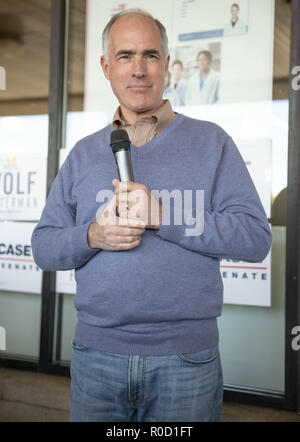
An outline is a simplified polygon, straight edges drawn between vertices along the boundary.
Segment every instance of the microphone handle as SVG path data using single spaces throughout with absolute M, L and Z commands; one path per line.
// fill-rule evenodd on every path
M 120 181 L 134 181 L 134 179 L 132 167 L 131 163 L 130 150 L 124 150 L 126 149 L 115 152 L 115 158 L 116 162 Z
M 126 149 L 115 152 L 114 154 L 117 166 L 118 174 L 120 181 L 134 181 L 134 179 L 132 167 L 131 163 L 130 150 L 124 150 Z M 119 216 L 119 212 L 117 207 L 116 209 L 116 213 L 118 217 Z

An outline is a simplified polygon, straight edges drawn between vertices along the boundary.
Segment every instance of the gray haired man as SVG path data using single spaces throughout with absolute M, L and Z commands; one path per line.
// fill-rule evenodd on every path
M 218 125 L 189 118 L 173 111 L 169 102 L 163 99 L 165 79 L 169 64 L 165 27 L 143 11 L 130 10 L 113 17 L 103 33 L 104 54 L 101 58 L 102 69 L 120 103 L 111 125 L 79 141 L 69 154 L 53 184 L 40 222 L 32 234 L 32 248 L 35 261 L 43 269 L 60 270 L 75 269 L 77 288 L 75 306 L 78 312 L 71 363 L 71 421 L 136 421 L 140 422 L 195 421 L 220 421 L 223 385 L 218 342 L 217 317 L 221 315 L 223 289 L 219 266 L 220 258 L 248 260 L 255 262 L 264 259 L 271 246 L 271 234 L 265 214 L 246 167 L 232 139 Z M 131 153 L 135 182 L 121 183 L 116 179 L 117 169 L 109 144 L 111 132 L 119 128 L 126 130 L 131 141 Z M 188 194 L 204 190 L 204 230 L 192 236 L 186 234 L 188 221 L 185 216 L 181 223 L 176 222 Z M 167 207 L 165 202 L 155 198 L 151 190 L 179 192 L 183 200 L 176 203 L 170 198 L 167 205 L 172 208 L 170 219 L 166 219 Z M 95 218 L 98 209 L 96 198 L 100 190 L 113 188 L 114 194 L 105 209 Z M 138 211 L 131 210 L 137 199 L 138 194 Z M 190 204 L 193 211 L 198 211 L 191 197 Z

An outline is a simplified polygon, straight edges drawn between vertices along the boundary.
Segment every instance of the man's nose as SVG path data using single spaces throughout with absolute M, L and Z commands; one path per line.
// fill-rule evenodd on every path
M 133 72 L 133 76 L 137 78 L 141 78 L 145 76 L 146 74 L 146 61 L 141 58 L 134 60 Z

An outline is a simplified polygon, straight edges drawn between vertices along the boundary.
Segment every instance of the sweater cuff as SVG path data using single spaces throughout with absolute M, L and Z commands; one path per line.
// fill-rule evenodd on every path
M 88 230 L 91 222 L 78 226 L 72 228 L 72 235 L 73 255 L 76 261 L 78 260 L 85 262 L 95 255 L 100 249 L 90 248 L 88 244 Z

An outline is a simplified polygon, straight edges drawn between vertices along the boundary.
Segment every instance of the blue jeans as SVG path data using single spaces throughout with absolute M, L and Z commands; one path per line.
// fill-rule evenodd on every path
M 191 353 L 183 353 L 164 356 L 146 356 L 114 354 L 89 348 L 73 342 L 71 366 L 71 422 L 189 422 L 220 421 L 223 396 L 223 383 L 222 370 L 218 346 L 213 348 Z

